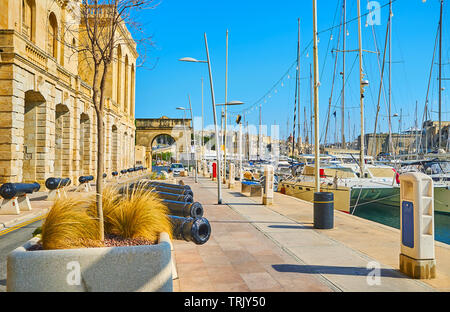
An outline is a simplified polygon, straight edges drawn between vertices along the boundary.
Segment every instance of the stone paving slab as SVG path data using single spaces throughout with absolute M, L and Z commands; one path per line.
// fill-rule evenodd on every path
M 175 260 L 179 278 L 174 281 L 174 290 L 184 292 L 250 292 L 254 291 L 263 292 L 298 291 L 324 291 L 328 292 L 333 290 L 322 280 L 310 274 L 300 274 L 288 272 L 280 272 L 275 269 L 277 265 L 298 265 L 297 261 L 269 239 L 250 222 L 226 205 L 217 205 L 216 188 L 211 184 L 206 184 L 206 179 L 199 178 L 199 184 L 194 184 L 192 179 L 185 180 L 194 191 L 195 199 L 201 202 L 205 210 L 205 217 L 210 221 L 212 228 L 212 234 L 210 240 L 204 245 L 198 246 L 191 243 L 180 241 L 174 241 Z
M 398 262 L 391 261 L 394 256 L 398 260 L 399 240 L 399 231 L 362 219 L 336 211 L 336 229 L 328 231 L 314 230 L 312 222 L 312 204 L 276 193 L 275 205 L 268 207 L 259 205 L 261 199 L 242 196 L 234 191 L 223 188 L 223 200 L 234 211 L 247 221 L 249 225 L 261 233 L 279 249 L 293 260 L 294 264 L 286 264 L 271 256 L 265 257 L 264 252 L 251 255 L 256 257 L 256 262 L 262 262 L 266 259 L 270 267 L 265 267 L 274 275 L 274 271 L 282 275 L 291 274 L 290 282 L 310 275 L 330 290 L 341 291 L 433 291 L 437 290 L 446 291 L 446 266 L 442 266 L 443 271 L 439 279 L 424 282 L 411 279 L 402 274 L 397 270 Z M 213 202 L 217 200 L 217 193 L 213 187 L 215 183 L 207 179 L 200 179 L 199 185 L 193 187 L 194 193 L 203 199 L 205 190 L 209 191 L 213 198 Z M 380 263 L 381 285 L 370 286 L 367 281 L 367 275 L 372 271 L 366 266 L 375 261 Z M 225 237 L 216 238 L 221 244 L 230 239 L 231 234 L 224 232 Z M 436 249 L 445 255 L 447 246 L 437 243 Z M 277 281 L 285 290 L 296 291 L 281 282 L 284 278 L 279 277 Z M 254 280 L 254 276 L 244 276 L 248 279 L 242 278 L 251 285 Z M 446 257 L 437 259 L 438 263 L 450 259 Z M 241 242 L 240 237 L 235 238 L 236 245 Z M 393 246 L 396 243 L 397 248 L 387 248 L 382 246 Z M 296 282 L 299 291 L 304 291 L 305 287 L 298 286 Z M 218 227 L 213 221 L 213 231 Z M 238 257 L 232 253 L 231 258 Z M 197 186 L 203 187 L 207 186 L 203 190 Z M 264 280 L 263 275 L 254 275 L 259 276 Z M 251 257 L 250 263 L 255 260 Z M 363 248 L 360 246 L 372 246 Z

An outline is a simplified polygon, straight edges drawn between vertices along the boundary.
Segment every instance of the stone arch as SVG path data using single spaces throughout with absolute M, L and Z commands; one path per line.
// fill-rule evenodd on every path
M 52 11 L 49 15 L 48 22 L 48 53 L 52 55 L 53 57 L 57 59 L 58 49 L 58 22 L 56 16 Z
M 119 171 L 119 159 L 118 154 L 119 150 L 118 145 L 118 130 L 117 126 L 113 125 L 112 128 L 112 144 L 111 153 L 112 167 L 112 171 Z
M 67 106 L 63 104 L 57 104 L 55 110 L 55 165 L 54 172 L 55 176 L 60 177 L 67 177 L 69 173 L 70 163 L 70 114 L 69 110 Z
M 45 171 L 45 151 L 46 137 L 45 133 L 46 115 L 46 100 L 40 92 L 30 91 L 25 92 L 24 109 L 24 134 L 23 157 L 23 165 L 22 170 L 24 182 L 30 182 L 42 179 Z
M 90 171 L 91 153 L 90 142 L 91 144 L 91 122 L 88 114 L 82 113 L 80 116 L 80 143 L 79 141 L 80 164 L 79 168 L 80 168 L 81 175 L 89 175 Z

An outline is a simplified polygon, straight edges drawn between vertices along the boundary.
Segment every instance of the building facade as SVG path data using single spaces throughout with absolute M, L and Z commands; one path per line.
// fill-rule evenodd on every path
M 66 31 L 64 25 L 80 26 L 79 0 L 0 0 L 0 93 L 0 183 L 37 181 L 42 184 L 49 177 L 69 177 L 76 182 L 81 175 L 95 175 L 97 152 L 96 115 L 92 102 L 92 91 L 87 62 L 66 43 L 78 44 L 77 31 Z M 136 47 L 132 39 L 118 48 L 107 82 L 107 89 L 104 119 L 105 129 L 105 169 L 107 173 L 134 165 L 135 130 L 134 119 L 135 66 L 137 57 Z M 124 25 L 117 35 L 132 38 Z

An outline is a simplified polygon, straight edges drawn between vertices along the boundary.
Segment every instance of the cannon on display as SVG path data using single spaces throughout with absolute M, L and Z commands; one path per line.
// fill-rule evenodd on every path
M 206 243 L 209 239 L 211 234 L 211 227 L 209 221 L 205 218 L 187 218 L 175 216 L 169 216 L 171 222 L 173 226 L 173 238 L 177 240 L 182 240 L 194 243 L 198 245 L 202 245 Z
M 192 203 L 180 202 L 169 200 L 162 200 L 163 204 L 166 205 L 169 210 L 169 214 L 170 214 L 174 216 L 185 217 L 200 218 L 203 216 L 204 212 L 203 207 L 200 203 L 196 202 Z
M 66 196 L 65 189 L 65 187 L 69 186 L 71 183 L 71 179 L 69 178 L 59 178 L 51 177 L 46 180 L 45 185 L 49 192 L 47 199 L 48 200 L 52 201 L 56 199 L 61 197 Z
M 40 191 L 40 184 L 36 182 L 34 183 L 7 183 L 3 184 L 0 188 L 0 195 L 3 199 L 0 208 L 0 214 L 13 214 L 17 215 L 20 214 L 20 211 L 31 211 L 31 205 L 29 199 L 27 195 L 36 192 Z

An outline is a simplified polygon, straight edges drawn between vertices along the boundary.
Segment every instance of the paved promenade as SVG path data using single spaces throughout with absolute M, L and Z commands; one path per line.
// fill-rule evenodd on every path
M 387 291 L 391 292 L 418 291 L 450 291 L 450 249 L 448 245 L 436 242 L 437 278 L 429 281 L 419 281 L 408 278 L 397 270 L 400 248 L 400 231 L 366 220 L 337 211 L 335 215 L 335 229 L 326 231 L 313 229 L 313 204 L 276 193 L 273 207 L 262 207 L 260 198 L 249 198 L 240 194 L 238 187 L 233 190 L 222 189 L 224 205 L 217 205 L 217 184 L 205 178 L 199 178 L 199 184 L 194 184 L 193 178 L 185 178 L 185 182 L 191 186 L 195 195 L 195 199 L 204 205 L 206 218 L 210 220 L 212 227 L 212 236 L 209 242 L 202 246 L 196 246 L 186 242 L 174 241 L 174 247 L 179 279 L 175 281 L 175 290 L 180 291 L 353 291 L 360 292 Z M 369 285 L 367 276 L 373 271 L 368 264 L 380 264 L 380 282 L 373 285 Z M 369 281 L 377 281 L 369 277 Z
M 335 213 L 335 228 L 331 230 L 313 230 L 313 207 L 310 203 L 275 192 L 274 206 L 262 206 L 260 198 L 241 196 L 239 186 L 232 190 L 223 187 L 223 205 L 217 205 L 217 184 L 206 178 L 199 178 L 199 183 L 195 184 L 193 178 L 181 178 L 193 188 L 195 200 L 201 202 L 205 209 L 205 216 L 210 221 L 212 228 L 212 236 L 206 244 L 199 246 L 183 241 L 174 241 L 174 253 L 178 277 L 174 282 L 174 291 L 203 292 L 241 292 L 260 291 L 264 292 L 287 291 L 291 292 L 378 291 L 450 291 L 450 246 L 436 241 L 437 278 L 433 280 L 419 281 L 408 278 L 398 271 L 401 231 L 337 211 Z M 13 231 L 16 224 L 35 220 L 46 213 L 53 202 L 45 201 L 46 193 L 41 192 L 31 195 L 32 212 L 23 212 L 18 216 L 0 215 L 0 230 Z M 3 242 L 6 238 L 8 243 L 0 260 L 2 267 L 6 262 L 5 254 L 24 242 L 13 244 L 19 234 L 13 236 L 3 235 Z M 374 270 L 368 268 L 368 264 L 380 263 L 380 282 L 370 286 L 367 276 Z M 0 291 L 4 291 L 6 274 L 0 267 Z M 19 238 L 25 242 L 32 231 L 31 227 L 24 237 Z

